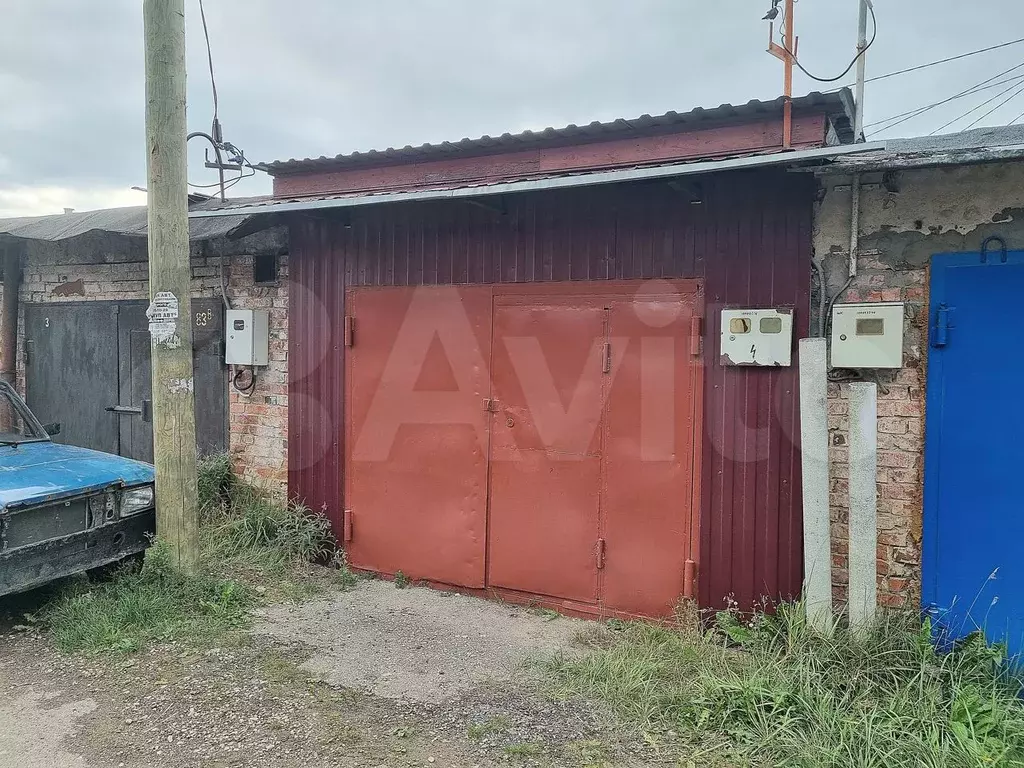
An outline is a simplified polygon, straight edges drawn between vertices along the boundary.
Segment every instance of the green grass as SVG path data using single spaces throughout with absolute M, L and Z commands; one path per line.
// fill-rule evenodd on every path
M 156 642 L 208 643 L 228 630 L 249 626 L 252 607 L 261 599 L 303 599 L 319 590 L 326 581 L 337 587 L 351 586 L 355 579 L 341 560 L 335 560 L 327 578 L 310 576 L 313 563 L 328 563 L 336 547 L 326 520 L 297 505 L 278 504 L 261 491 L 238 481 L 233 475 L 227 457 L 217 457 L 199 464 L 199 495 L 201 519 L 201 566 L 198 574 L 186 576 L 174 570 L 168 545 L 158 541 L 147 553 L 141 573 L 126 569 L 106 584 L 88 585 L 79 579 L 60 590 L 41 612 L 58 647 L 66 651 L 103 652 L 134 652 Z
M 841 626 L 830 637 L 817 634 L 807 626 L 800 606 L 782 606 L 775 616 L 760 614 L 744 624 L 729 614 L 721 614 L 718 629 L 705 635 L 642 624 L 615 624 L 610 642 L 592 644 L 590 653 L 557 657 L 547 664 L 548 677 L 558 691 L 602 699 L 627 721 L 648 732 L 680 734 L 682 754 L 695 765 L 748 766 L 791 766 L 795 768 L 919 766 L 934 768 L 1024 765 L 1024 707 L 1017 696 L 1019 689 L 1004 672 L 1002 652 L 975 636 L 947 655 L 934 651 L 930 628 L 909 615 L 888 614 L 868 633 L 855 636 Z

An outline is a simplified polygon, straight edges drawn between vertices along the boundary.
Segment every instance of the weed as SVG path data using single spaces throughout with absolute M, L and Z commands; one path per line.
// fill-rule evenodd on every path
M 498 716 L 493 716 L 488 719 L 470 726 L 467 733 L 469 738 L 475 741 L 479 741 L 485 737 L 491 735 L 498 733 L 505 729 L 509 726 L 509 722 L 506 717 Z
M 509 745 L 504 748 L 504 755 L 511 757 L 529 758 L 538 756 L 544 753 L 544 745 L 539 742 L 523 742 Z
M 81 586 L 71 587 L 43 610 L 56 644 L 64 651 L 96 651 L 135 652 L 151 642 L 178 640 L 198 641 L 211 638 L 230 628 L 247 625 L 252 598 L 250 591 L 237 582 L 204 574 L 192 577 L 184 576 L 171 566 L 171 553 L 166 544 L 159 542 L 148 551 L 143 570 L 138 573 L 124 572 L 106 584 L 88 589 Z
M 404 589 L 410 586 L 411 583 L 408 577 L 399 569 L 394 576 L 394 586 L 399 589 Z
M 603 768 L 610 765 L 608 751 L 606 745 L 598 740 L 585 740 L 570 743 L 565 747 L 568 753 L 581 768 Z
M 247 625 L 257 593 L 285 599 L 305 599 L 320 589 L 320 581 L 307 577 L 310 563 L 326 563 L 336 549 L 327 520 L 298 505 L 277 504 L 264 492 L 236 480 L 227 457 L 217 456 L 200 462 L 198 477 L 201 524 L 201 564 L 198 575 L 185 576 L 172 567 L 168 545 L 159 542 L 147 552 L 144 567 L 138 574 L 123 570 L 110 582 L 87 589 L 80 581 L 71 584 L 53 598 L 43 611 L 58 646 L 67 651 L 136 651 L 150 643 L 170 641 L 202 642 L 216 637 L 229 628 Z M 350 587 L 355 580 L 341 557 L 335 556 L 331 580 L 337 586 Z
M 637 727 L 676 730 L 689 754 L 714 752 L 711 759 L 742 764 L 802 767 L 908 765 L 958 768 L 970 766 L 1007 766 L 1024 764 L 1024 706 L 1017 696 L 1021 687 L 1007 679 L 1002 648 L 988 646 L 980 636 L 969 638 L 948 654 L 934 650 L 931 626 L 911 615 L 887 614 L 869 632 L 856 636 L 840 626 L 828 637 L 814 632 L 806 623 L 801 605 L 782 605 L 775 614 L 760 613 L 744 621 L 734 614 L 719 614 L 716 630 L 703 635 L 641 624 L 611 625 L 614 641 L 587 654 L 554 658 L 548 666 L 552 681 L 563 692 L 600 698 Z

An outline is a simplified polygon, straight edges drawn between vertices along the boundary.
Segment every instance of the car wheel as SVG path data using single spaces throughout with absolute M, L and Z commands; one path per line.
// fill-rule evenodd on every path
M 144 561 L 144 551 L 127 556 L 118 561 L 87 570 L 86 574 L 89 580 L 94 583 L 100 583 L 109 581 L 119 573 L 137 573 L 141 571 Z

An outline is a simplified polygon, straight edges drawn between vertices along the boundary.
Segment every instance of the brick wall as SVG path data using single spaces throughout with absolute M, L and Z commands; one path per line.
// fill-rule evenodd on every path
M 288 262 L 285 232 L 273 231 L 237 241 L 211 241 L 192 245 L 192 298 L 221 298 L 221 262 L 229 265 L 225 272 L 228 296 L 234 307 L 268 309 L 271 314 L 270 366 L 259 369 L 255 390 L 244 395 L 229 388 L 229 450 L 237 470 L 247 479 L 265 486 L 281 499 L 286 493 L 287 465 L 287 404 Z M 136 242 L 108 238 L 97 247 L 95 242 L 76 250 L 73 243 L 29 243 L 24 251 L 18 345 L 18 388 L 24 393 L 24 303 L 148 300 L 148 265 L 145 259 L 145 249 Z M 275 284 L 253 284 L 253 251 L 278 253 L 278 278 Z
M 878 382 L 878 520 L 877 563 L 879 604 L 891 606 L 916 606 L 920 596 L 925 398 L 928 342 L 928 267 L 932 254 L 979 250 L 982 240 L 993 233 L 1004 237 L 1010 248 L 1024 248 L 1024 163 L 997 164 L 914 170 L 889 175 L 883 185 L 881 174 L 863 176 L 856 277 L 840 302 L 905 301 L 904 366 L 900 371 L 866 372 L 865 379 Z M 834 594 L 840 602 L 846 599 L 848 535 L 848 435 L 849 421 L 847 385 L 829 383 L 829 416 Z M 823 195 L 815 214 L 815 255 L 824 262 L 830 294 L 836 293 L 846 280 L 850 239 L 850 178 L 827 176 L 822 179 Z
M 230 450 L 236 470 L 251 481 L 266 487 L 281 499 L 287 494 L 288 312 L 288 255 L 280 255 L 278 262 L 278 279 L 275 285 L 253 284 L 252 255 L 243 255 L 231 258 L 228 297 L 235 308 L 264 309 L 270 312 L 270 341 L 269 366 L 258 369 L 254 391 L 243 393 L 231 386 L 229 398 Z M 249 385 L 247 375 L 239 383 L 242 387 Z

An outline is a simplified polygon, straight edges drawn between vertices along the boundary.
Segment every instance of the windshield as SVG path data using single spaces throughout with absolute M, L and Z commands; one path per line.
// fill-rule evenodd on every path
M 49 438 L 20 398 L 8 384 L 1 384 L 0 389 L 0 445 L 42 440 Z

